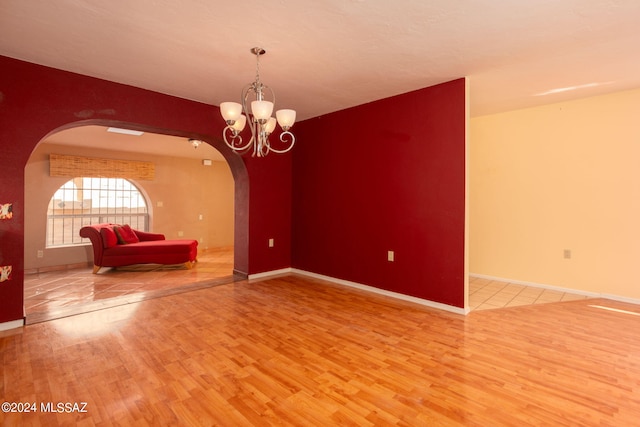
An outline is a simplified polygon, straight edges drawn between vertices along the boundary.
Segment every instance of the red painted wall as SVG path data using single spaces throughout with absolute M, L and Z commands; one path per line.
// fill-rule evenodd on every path
M 290 155 L 272 155 L 264 159 L 241 158 L 229 152 L 220 139 L 222 123 L 216 107 L 111 82 L 44 67 L 0 56 L 0 203 L 13 203 L 13 219 L 0 221 L 0 265 L 13 265 L 11 280 L 0 283 L 0 323 L 23 318 L 24 168 L 33 149 L 47 134 L 68 127 L 87 124 L 120 125 L 156 132 L 203 139 L 221 151 L 228 160 L 236 181 L 236 271 L 252 274 L 284 268 L 289 266 L 453 305 L 463 307 L 464 183 L 464 80 L 458 80 L 298 123 L 294 128 L 298 142 Z M 396 251 L 396 263 L 386 262 L 387 249 Z M 276 240 L 273 249 L 268 247 L 269 238 Z
M 300 141 L 293 152 L 293 220 L 292 267 L 459 307 L 464 307 L 465 111 L 465 81 L 460 79 L 454 81 L 348 109 L 300 123 L 295 130 Z M 395 262 L 387 262 L 387 250 L 395 251 Z
M 250 191 L 251 204 L 260 205 L 260 211 L 253 210 L 249 221 L 251 241 L 249 252 L 251 273 L 266 272 L 291 267 L 291 197 L 292 159 L 291 152 L 284 154 L 270 154 L 265 158 L 247 158 L 246 163 L 251 172 L 252 185 Z M 268 244 L 270 238 L 274 238 L 274 246 L 270 248 Z M 255 181 L 261 183 L 259 189 L 254 185 Z M 271 136 L 272 140 L 276 135 Z
M 31 153 L 40 140 L 53 131 L 84 124 L 123 125 L 149 131 L 203 139 L 221 151 L 229 163 L 236 182 L 235 265 L 237 271 L 250 274 L 277 269 L 290 265 L 291 155 L 274 159 L 268 158 L 263 162 L 242 159 L 229 151 L 220 138 L 223 122 L 216 107 L 115 83 L 36 65 L 0 56 L 0 203 L 13 203 L 14 213 L 12 220 L 0 220 L 0 265 L 13 265 L 11 280 L 0 283 L 0 323 L 21 319 L 23 315 L 24 192 L 24 168 Z M 270 249 L 264 240 L 265 236 L 275 239 L 280 245 Z

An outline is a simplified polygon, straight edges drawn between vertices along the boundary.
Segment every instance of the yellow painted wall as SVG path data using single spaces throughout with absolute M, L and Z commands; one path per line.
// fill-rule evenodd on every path
M 484 275 L 633 299 L 640 299 L 640 285 L 637 280 L 637 272 L 640 261 L 640 89 L 522 110 L 473 118 L 470 125 L 469 206 L 470 215 L 469 268 L 471 274 Z M 564 249 L 571 250 L 571 259 L 564 259 Z

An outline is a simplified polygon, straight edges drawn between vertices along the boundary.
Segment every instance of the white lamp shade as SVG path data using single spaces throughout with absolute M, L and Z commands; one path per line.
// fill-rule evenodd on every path
M 244 128 L 246 124 L 246 116 L 244 115 L 240 115 L 240 116 L 235 122 L 233 126 L 232 124 L 233 129 L 237 131 L 237 132 L 241 132 Z
M 273 108 L 274 104 L 269 101 L 252 101 L 251 104 L 252 113 L 256 119 L 261 120 L 267 120 L 272 116 Z
M 272 117 L 270 117 L 265 125 L 265 132 L 269 134 L 272 133 L 275 128 L 276 124 L 276 119 Z
M 276 114 L 277 120 L 279 124 L 283 129 L 292 127 L 295 122 L 296 118 L 296 110 L 288 109 L 277 110 Z
M 240 117 L 242 110 L 242 105 L 238 103 L 234 102 L 224 102 L 220 104 L 220 110 L 221 114 L 225 121 L 236 121 Z

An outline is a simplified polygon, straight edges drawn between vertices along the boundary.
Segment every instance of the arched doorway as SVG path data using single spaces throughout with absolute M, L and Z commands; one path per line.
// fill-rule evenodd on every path
M 218 285 L 223 278 L 226 282 L 245 277 L 242 273 L 247 246 L 242 237 L 246 235 L 246 224 L 238 223 L 243 217 L 235 212 L 245 206 L 247 174 L 242 161 L 230 162 L 209 144 L 202 144 L 196 150 L 187 142 L 192 135 L 170 135 L 166 133 L 155 133 L 151 128 L 144 131 L 153 146 L 135 139 L 125 140 L 111 137 L 101 141 L 91 133 L 106 131 L 108 124 L 81 123 L 52 132 L 38 144 L 25 168 L 25 254 L 25 305 L 28 324 L 38 320 L 38 315 L 30 319 L 29 298 L 35 293 L 45 294 L 50 291 L 43 286 L 29 286 L 33 274 L 53 276 L 63 270 L 77 272 L 87 261 L 90 252 L 86 246 L 74 247 L 60 247 L 54 252 L 40 242 L 43 216 L 41 206 L 47 197 L 46 187 L 55 188 L 58 182 L 47 175 L 47 156 L 54 151 L 85 157 L 129 158 L 134 160 L 151 159 L 156 167 L 157 179 L 153 182 L 136 182 L 149 201 L 151 231 L 163 232 L 168 238 L 192 238 L 198 240 L 201 250 L 221 253 L 220 248 L 225 247 L 232 252 L 222 254 L 227 257 L 228 273 L 214 272 L 211 263 L 207 264 L 205 256 L 197 266 L 203 273 L 199 277 L 179 277 L 183 272 L 163 268 L 164 275 L 175 275 L 175 282 L 170 292 L 202 286 L 207 282 Z M 104 304 L 107 295 L 120 296 L 135 293 L 136 289 L 127 289 L 125 277 L 118 292 L 114 286 L 110 294 L 105 285 L 98 282 L 91 292 Z M 139 288 L 138 292 L 150 297 L 159 290 L 157 278 L 152 289 Z M 118 124 L 119 129 L 135 129 L 139 126 Z M 219 181 L 226 181 L 231 189 L 220 189 Z M 226 169 L 226 174 L 219 171 L 212 179 L 210 171 L 217 169 Z M 217 215 L 210 208 L 212 199 L 217 208 Z M 162 152 L 168 143 L 174 145 L 170 151 Z M 220 215 L 220 206 L 226 204 L 226 213 Z M 137 284 L 146 281 L 138 276 Z M 70 314 L 68 309 L 60 311 L 65 315 Z M 117 277 L 111 275 L 109 285 Z M 59 288 L 58 297 L 65 298 Z M 134 144 L 135 150 L 125 148 Z M 118 304 L 114 297 L 110 304 Z M 139 269 L 133 273 L 139 273 L 145 269 Z

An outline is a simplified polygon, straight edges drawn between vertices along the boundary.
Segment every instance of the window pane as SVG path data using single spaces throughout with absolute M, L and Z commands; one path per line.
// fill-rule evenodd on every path
M 149 229 L 148 220 L 147 202 L 134 184 L 127 180 L 119 178 L 107 178 L 81 177 L 70 180 L 57 190 L 49 203 L 46 236 L 46 247 L 69 245 L 85 244 L 89 240 L 80 238 L 79 231 L 82 226 L 90 224 L 109 222 L 123 224 L 129 224 L 132 228 L 145 231 Z

